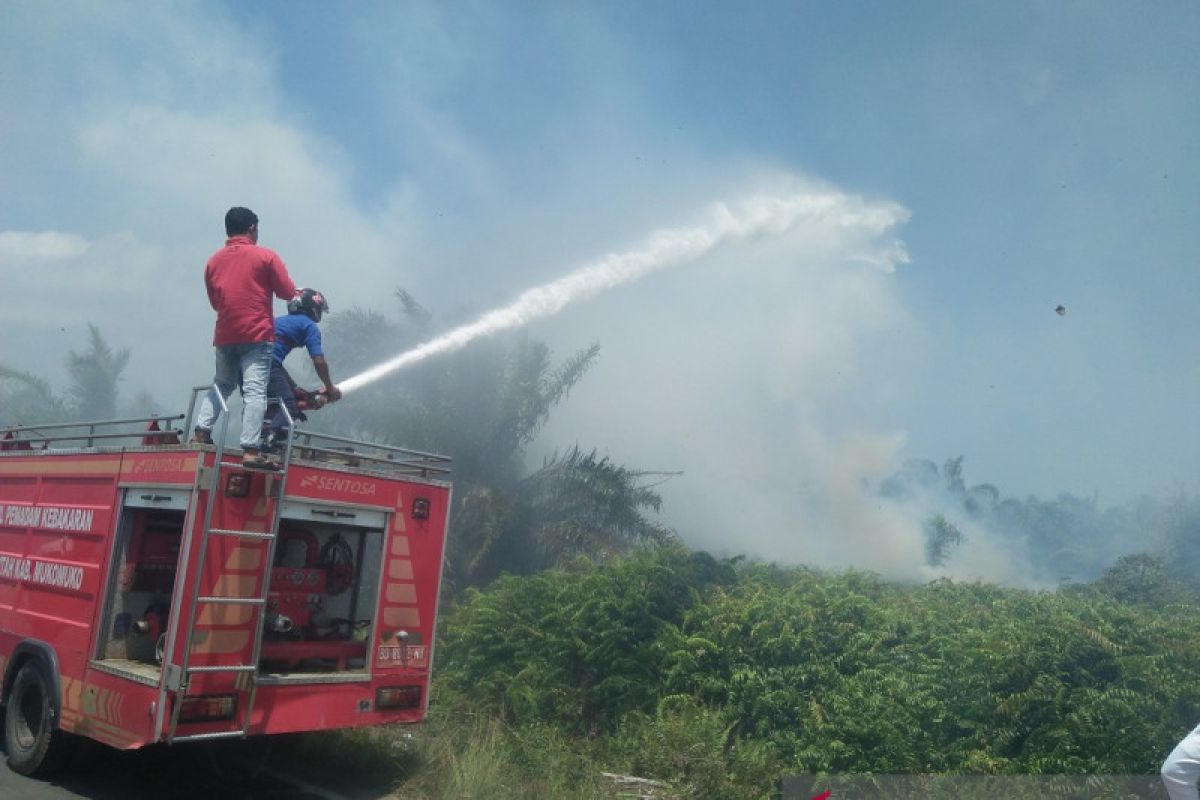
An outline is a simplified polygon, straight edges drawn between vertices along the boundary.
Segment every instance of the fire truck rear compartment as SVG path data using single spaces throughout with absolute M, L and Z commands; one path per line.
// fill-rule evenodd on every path
M 157 666 L 161 661 L 161 641 L 165 632 L 178 565 L 178 558 L 186 513 L 184 509 L 135 507 L 128 500 L 118 526 L 119 538 L 114 574 L 110 583 L 111 591 L 106 608 L 106 622 L 99 636 L 99 658 L 113 666 L 122 666 L 141 675 L 158 674 Z
M 368 645 L 374 624 L 373 612 L 379 589 L 384 515 L 324 511 L 333 520 L 281 518 L 266 603 L 261 616 L 263 635 L 259 667 L 264 678 L 293 676 L 366 673 Z M 158 683 L 170 616 L 186 516 L 185 508 L 143 508 L 130 497 L 122 511 L 114 569 L 106 605 L 105 623 L 97 644 L 98 658 L 104 665 L 150 682 Z M 379 527 L 345 524 L 337 520 L 347 517 L 367 518 Z M 309 517 L 318 516 L 322 509 L 304 508 Z
M 375 622 L 372 616 L 379 585 L 383 538 L 383 530 L 341 524 L 283 518 L 280 523 L 268 598 L 260 670 L 273 673 L 315 673 L 365 671 L 367 646 Z

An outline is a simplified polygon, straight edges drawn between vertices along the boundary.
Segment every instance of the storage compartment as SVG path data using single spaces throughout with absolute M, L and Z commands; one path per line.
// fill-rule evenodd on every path
M 98 640 L 98 657 L 102 660 L 157 666 L 161 661 L 169 610 L 176 577 L 186 511 L 186 495 L 148 493 L 127 498 L 118 527 L 119 538 L 104 619 Z
M 288 500 L 282 506 L 265 606 L 261 612 L 262 637 L 258 666 L 262 672 L 280 674 L 347 673 L 366 672 L 368 644 L 373 630 L 387 514 L 379 510 Z M 159 675 L 177 576 L 189 493 L 177 491 L 128 490 L 121 512 L 117 544 L 95 657 L 107 666 L 147 678 Z
M 374 622 L 374 600 L 378 591 L 384 529 L 317 520 L 313 517 L 324 512 L 332 519 L 339 519 L 338 512 L 310 507 L 281 519 L 271 575 L 259 669 L 265 672 L 303 673 L 365 671 L 367 648 Z M 341 518 L 365 516 L 372 522 L 375 515 L 342 513 Z

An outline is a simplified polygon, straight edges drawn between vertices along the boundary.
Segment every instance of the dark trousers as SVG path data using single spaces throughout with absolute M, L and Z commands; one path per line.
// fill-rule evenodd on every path
M 263 428 L 265 443 L 282 438 L 287 427 L 287 420 L 280 407 L 280 400 L 287 409 L 293 420 L 303 419 L 293 391 L 294 382 L 282 364 L 273 360 L 267 388 L 268 407 Z

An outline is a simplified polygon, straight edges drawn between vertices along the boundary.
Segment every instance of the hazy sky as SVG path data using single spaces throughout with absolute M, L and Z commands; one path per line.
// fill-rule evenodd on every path
M 603 255 L 638 247 L 660 228 L 696 224 L 713 204 L 764 191 L 810 194 L 887 216 L 883 227 L 831 222 L 655 273 L 530 327 L 561 358 L 599 341 L 601 360 L 555 415 L 534 455 L 579 443 L 632 467 L 685 471 L 663 486 L 666 518 L 703 546 L 837 564 L 870 550 L 867 567 L 892 558 L 880 532 L 901 524 L 862 490 L 910 457 L 964 457 L 968 483 L 993 482 L 1006 495 L 1098 494 L 1102 505 L 1200 487 L 1197 304 L 1200 282 L 1200 3 L 1187 2 L 549 2 L 2 2 L 0 12 L 0 362 L 62 382 L 65 352 L 85 347 L 87 322 L 97 323 L 113 345 L 134 348 L 125 391 L 144 388 L 174 411 L 211 373 L 211 314 L 202 287 L 203 262 L 223 242 L 222 215 L 230 205 L 250 205 L 261 217 L 261 243 L 280 251 L 298 283 L 322 288 L 336 310 L 356 305 L 391 312 L 390 292 L 403 285 L 432 310 L 489 309 Z

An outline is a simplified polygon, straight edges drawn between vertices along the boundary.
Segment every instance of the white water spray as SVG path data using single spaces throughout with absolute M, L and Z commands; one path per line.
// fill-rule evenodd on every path
M 457 350 L 475 339 L 555 314 L 572 302 L 588 298 L 602 291 L 631 282 L 662 268 L 701 257 L 722 244 L 767 234 L 778 235 L 789 231 L 802 221 L 822 219 L 833 213 L 832 223 L 841 226 L 864 224 L 877 229 L 887 228 L 895 220 L 891 214 L 866 207 L 856 211 L 845 211 L 845 197 L 832 194 L 800 194 L 788 196 L 757 196 L 747 199 L 734 209 L 723 203 L 714 205 L 709 224 L 695 227 L 667 229 L 654 233 L 642 248 L 618 254 L 610 254 L 563 277 L 526 291 L 508 306 L 488 312 L 474 322 L 459 327 L 360 373 L 339 384 L 343 395 L 376 381 L 393 372 L 439 353 Z

